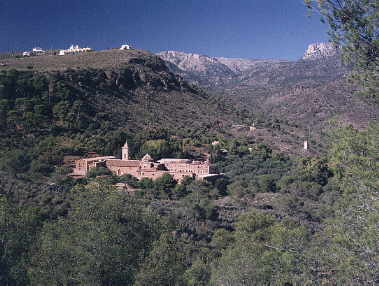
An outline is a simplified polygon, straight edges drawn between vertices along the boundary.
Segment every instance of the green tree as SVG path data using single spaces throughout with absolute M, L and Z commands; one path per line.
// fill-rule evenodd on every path
M 185 244 L 173 237 L 172 233 L 164 233 L 159 240 L 154 243 L 153 248 L 149 255 L 146 259 L 140 271 L 137 276 L 135 286 L 180 286 L 185 285 L 183 279 L 183 275 L 188 265 L 185 250 Z
M 302 252 L 308 243 L 309 237 L 307 230 L 298 224 L 288 220 L 277 222 L 273 216 L 256 211 L 252 211 L 242 215 L 239 219 L 234 236 L 235 241 L 228 246 L 223 252 L 222 256 L 216 263 L 212 270 L 212 275 L 211 279 L 212 285 L 231 285 L 235 286 L 242 285 L 305 285 L 305 280 L 302 276 Z
M 363 91 L 370 96 L 375 98 L 379 103 L 379 4 L 377 0 L 305 0 L 306 5 L 310 8 L 316 8 L 321 12 L 324 21 L 328 21 L 330 28 L 330 35 L 333 42 L 337 45 L 342 47 L 343 57 L 346 62 L 354 67 L 353 78 L 359 81 Z
M 149 140 L 144 143 L 141 147 L 140 151 L 141 155 L 148 154 L 150 154 L 154 159 L 158 159 L 164 157 L 170 157 L 176 150 L 175 146 L 171 146 L 166 140 L 162 139 L 158 139 L 156 140 Z
M 309 260 L 308 269 L 313 269 L 314 281 L 320 283 L 325 280 L 338 285 L 376 285 L 379 277 L 379 246 L 378 242 L 379 232 L 379 206 L 378 202 L 379 192 L 378 184 L 379 172 L 379 157 L 377 148 L 379 144 L 379 124 L 371 124 L 367 130 L 358 131 L 350 127 L 341 129 L 336 131 L 334 143 L 331 148 L 329 156 L 330 165 L 335 175 L 335 180 L 343 195 L 333 205 L 334 215 L 325 221 L 325 227 L 314 242 L 314 246 L 308 254 Z
M 190 286 L 204 286 L 209 285 L 210 275 L 211 275 L 210 270 L 210 265 L 204 262 L 202 259 L 198 258 L 198 259 L 194 261 L 190 268 L 187 269 L 184 275 L 184 279 L 187 285 Z
M 172 175 L 168 174 L 164 174 L 164 175 L 158 178 L 154 181 L 154 186 L 157 191 L 159 191 L 161 196 L 165 198 L 170 198 L 172 194 L 174 188 L 177 184 L 178 183 L 174 180 Z
M 24 150 L 13 150 L 15 151 L 8 152 L 7 155 L 2 161 L 0 166 L 11 174 L 17 177 L 20 173 L 24 173 L 28 171 L 30 167 L 31 161 L 31 159 L 28 153 Z
M 22 208 L 12 204 L 6 196 L 0 194 L 0 278 L 0 285 L 28 285 L 27 269 L 29 260 L 29 252 L 38 232 L 40 228 L 40 222 L 36 212 L 30 208 Z
M 67 217 L 59 219 L 55 222 L 48 223 L 44 226 L 40 237 L 32 256 L 32 261 L 29 271 L 29 276 L 33 285 L 128 285 L 132 284 L 140 262 L 146 256 L 150 246 L 159 236 L 159 224 L 157 220 L 144 213 L 130 197 L 106 185 L 97 182 L 93 182 L 84 188 L 79 186 L 73 191 L 74 199 L 71 210 Z

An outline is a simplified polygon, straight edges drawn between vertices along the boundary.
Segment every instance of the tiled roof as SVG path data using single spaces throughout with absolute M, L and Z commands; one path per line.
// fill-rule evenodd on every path
M 107 162 L 106 162 L 108 166 L 121 167 L 140 167 L 140 165 L 141 161 L 137 160 L 124 160 L 114 159 L 112 160 L 107 160 Z
M 159 160 L 158 161 L 158 162 L 163 164 L 166 163 L 189 163 L 192 161 L 189 159 L 183 159 L 167 158 L 163 158 Z
M 95 161 L 100 161 L 104 160 L 115 159 L 115 157 L 113 156 L 103 156 L 105 157 L 101 157 L 87 158 L 82 159 L 86 161 L 88 162 Z

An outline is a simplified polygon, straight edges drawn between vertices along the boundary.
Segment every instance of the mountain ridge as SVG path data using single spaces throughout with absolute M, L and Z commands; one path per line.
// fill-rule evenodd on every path
M 332 44 L 328 43 L 321 43 L 319 44 L 310 44 L 308 48 L 305 52 L 305 56 L 296 60 L 268 59 L 254 59 L 214 57 L 192 53 L 187 53 L 176 51 L 159 52 L 155 54 L 165 61 L 170 70 L 174 73 L 178 74 L 188 81 L 206 88 L 213 89 L 222 89 L 235 87 L 242 83 L 245 85 L 258 85 L 263 86 L 275 82 L 282 83 L 280 77 L 287 78 L 284 74 L 291 70 L 298 69 L 306 73 L 310 66 L 323 66 L 324 70 L 317 73 L 318 78 L 330 74 L 337 74 L 340 76 L 347 71 L 340 60 L 339 55 Z M 325 72 L 325 65 L 335 65 L 329 69 L 333 72 Z M 274 74 L 281 73 L 274 79 L 270 79 Z
M 309 129 L 312 129 L 313 139 L 319 144 L 323 144 L 327 141 L 322 138 L 323 134 L 333 126 L 330 122 L 350 124 L 358 128 L 366 128 L 370 120 L 377 120 L 378 108 L 368 100 L 354 95 L 356 87 L 347 81 L 345 77 L 349 74 L 350 68 L 343 64 L 339 53 L 331 43 L 311 44 L 305 52 L 306 57 L 295 60 L 261 60 L 243 59 L 213 58 L 212 63 L 226 65 L 233 74 L 217 73 L 217 69 L 210 70 L 207 77 L 203 71 L 213 66 L 204 66 L 201 73 L 188 72 L 184 69 L 179 69 L 179 74 L 186 80 L 199 85 L 209 91 L 221 94 L 232 101 L 235 106 L 242 110 L 246 110 L 255 114 L 255 123 L 262 117 L 272 122 L 281 121 L 281 128 L 293 135 L 293 139 L 298 136 L 306 138 Z M 159 54 L 169 65 L 175 66 L 173 58 L 176 52 L 171 52 L 171 59 Z M 277 140 L 290 140 L 283 137 L 278 138 L 266 136 L 265 140 L 271 140 L 271 144 L 275 145 Z M 187 66 L 189 65 L 188 59 L 194 58 L 192 53 L 187 56 Z

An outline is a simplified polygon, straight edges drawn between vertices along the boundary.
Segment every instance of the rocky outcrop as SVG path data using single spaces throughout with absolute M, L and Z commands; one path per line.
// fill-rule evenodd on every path
M 248 71 L 258 67 L 266 64 L 270 64 L 280 62 L 282 62 L 282 60 L 269 59 L 252 59 L 236 58 L 232 58 L 218 57 L 217 60 L 231 69 L 236 75 L 240 75 Z
M 335 44 L 328 42 L 326 43 L 314 43 L 309 45 L 302 59 L 305 60 L 319 59 L 320 58 L 334 56 L 338 54 L 339 49 Z
M 233 75 L 233 72 L 227 66 L 222 63 L 216 58 L 198 54 L 191 53 L 187 53 L 175 51 L 167 51 L 156 54 L 164 60 L 174 64 L 180 69 L 187 72 L 191 72 L 206 75 L 220 74 L 227 75 Z
M 171 72 L 182 75 L 181 76 L 185 79 L 193 83 L 206 87 L 212 88 L 222 86 L 226 86 L 236 81 L 239 81 L 238 77 L 243 77 L 246 72 L 252 72 L 258 69 L 265 68 L 270 65 L 283 62 L 288 62 L 282 60 L 260 59 L 226 58 L 222 57 L 211 57 L 204 55 L 174 51 L 159 52 L 157 55 L 167 63 L 167 65 Z
M 160 58 L 164 60 L 170 71 L 180 75 L 186 80 L 206 88 L 215 89 L 229 89 L 241 86 L 285 86 L 295 84 L 300 84 L 304 81 L 311 82 L 329 81 L 338 77 L 346 71 L 337 55 L 339 50 L 331 43 L 321 43 L 319 44 L 311 44 L 304 56 L 303 60 L 294 61 L 273 59 L 250 59 L 236 58 L 210 57 L 203 55 L 173 51 L 163 52 L 157 54 Z M 315 64 L 314 60 L 323 60 Z
M 223 84 L 227 80 L 232 78 L 236 75 L 229 67 L 221 62 L 217 58 L 191 53 L 187 53 L 175 51 L 167 51 L 156 54 L 166 62 L 171 72 L 178 74 L 188 81 L 203 86 L 217 86 Z

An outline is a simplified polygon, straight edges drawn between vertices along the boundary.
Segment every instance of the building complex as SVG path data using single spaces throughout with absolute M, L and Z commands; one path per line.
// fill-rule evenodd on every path
M 75 161 L 75 167 L 72 174 L 73 177 L 85 177 L 91 169 L 100 166 L 106 167 L 115 174 L 119 176 L 129 174 L 139 179 L 146 178 L 155 179 L 167 174 L 172 175 L 174 179 L 180 182 L 186 177 L 191 177 L 197 179 L 204 179 L 217 178 L 220 174 L 210 174 L 210 164 L 208 160 L 204 161 L 201 161 L 189 159 L 182 159 L 164 158 L 157 161 L 154 161 L 148 153 L 140 160 L 129 160 L 129 149 L 126 141 L 122 149 L 122 158 L 118 159 L 112 156 L 89 158 L 83 158 Z

